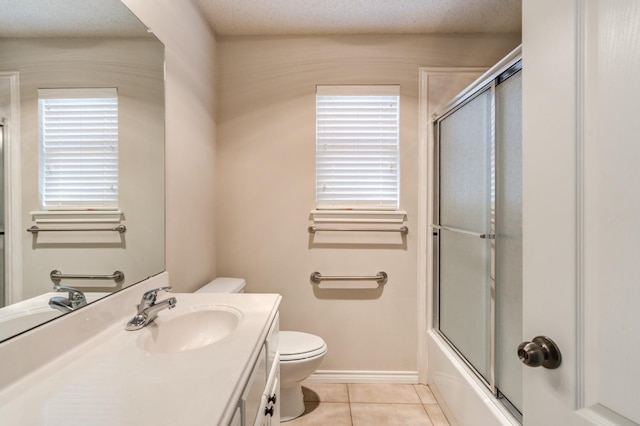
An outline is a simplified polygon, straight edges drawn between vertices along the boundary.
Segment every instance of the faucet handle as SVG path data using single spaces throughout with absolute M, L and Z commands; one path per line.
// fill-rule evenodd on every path
M 60 292 L 67 291 L 70 299 L 77 297 L 79 295 L 83 295 L 83 293 L 79 290 L 75 288 L 66 286 L 56 285 L 52 288 L 57 292 Z
M 87 304 L 85 296 L 83 292 L 75 288 L 66 286 L 55 285 L 53 288 L 56 292 L 62 292 L 66 291 L 68 294 L 68 299 L 72 304 L 73 308 L 81 307 Z
M 166 287 L 162 287 L 153 289 L 148 291 L 143 294 L 142 299 L 142 303 L 152 304 L 155 303 L 157 297 L 157 293 L 161 291 L 165 291 L 170 292 L 172 289 L 171 285 Z

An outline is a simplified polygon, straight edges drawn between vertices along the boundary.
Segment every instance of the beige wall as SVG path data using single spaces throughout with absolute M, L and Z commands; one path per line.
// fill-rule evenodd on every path
M 246 277 L 249 292 L 277 292 L 283 295 L 281 310 L 281 329 L 303 330 L 323 336 L 330 348 L 322 370 L 391 371 L 415 372 L 417 368 L 417 285 L 418 114 L 419 66 L 490 66 L 519 44 L 519 36 L 399 36 L 288 37 L 226 37 L 218 39 L 219 92 L 217 186 L 216 209 L 218 275 Z M 362 244 L 362 236 L 344 236 L 341 244 L 316 244 L 310 241 L 307 229 L 315 198 L 315 84 L 401 84 L 401 194 L 400 209 L 408 212 L 406 244 Z M 309 274 L 315 270 L 328 275 L 368 275 L 385 270 L 390 280 L 382 290 L 319 291 L 309 284 Z
M 215 108 L 216 104 L 215 87 L 216 42 L 213 32 L 204 19 L 193 1 L 157 0 L 122 0 L 126 5 L 144 22 L 165 45 L 166 77 L 166 267 L 175 291 L 191 291 L 216 276 L 215 194 L 214 190 L 216 159 L 215 161 L 216 131 Z
M 0 44 L 3 54 L 1 71 L 18 71 L 20 75 L 20 98 L 22 194 L 22 222 L 26 228 L 34 224 L 31 212 L 40 210 L 39 191 L 38 88 L 113 87 L 118 88 L 119 126 L 119 194 L 118 207 L 123 213 L 123 222 L 129 231 L 121 236 L 116 233 L 40 233 L 37 238 L 26 232 L 21 233 L 23 273 L 22 294 L 16 294 L 17 300 L 29 298 L 53 290 L 48 274 L 55 269 L 70 274 L 110 274 L 117 270 L 123 271 L 125 275 L 124 285 L 137 282 L 164 269 L 164 213 L 164 127 L 163 48 L 153 39 L 51 39 L 3 39 Z M 85 289 L 98 287 L 102 291 L 120 288 L 113 281 L 76 282 L 61 283 Z

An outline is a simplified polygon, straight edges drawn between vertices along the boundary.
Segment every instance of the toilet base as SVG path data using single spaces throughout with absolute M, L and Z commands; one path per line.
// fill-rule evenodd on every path
M 305 410 L 302 389 L 300 383 L 296 384 L 296 385 L 280 389 L 280 412 L 281 422 L 285 422 L 296 418 L 303 414 Z

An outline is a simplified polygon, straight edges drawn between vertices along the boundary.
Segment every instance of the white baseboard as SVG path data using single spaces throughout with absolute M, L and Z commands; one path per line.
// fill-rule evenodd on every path
M 375 371 L 353 370 L 318 370 L 305 381 L 309 382 L 324 383 L 356 383 L 379 384 L 418 384 L 418 371 Z

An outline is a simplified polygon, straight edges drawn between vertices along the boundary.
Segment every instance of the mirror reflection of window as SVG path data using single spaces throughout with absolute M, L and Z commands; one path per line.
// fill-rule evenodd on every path
M 77 0 L 52 0 L 35 2 L 3 2 L 0 17 L 0 116 L 6 118 L 4 139 L 7 169 L 14 172 L 5 174 L 7 190 L 5 251 L 6 277 L 5 301 L 8 309 L 0 308 L 0 342 L 50 319 L 39 316 L 40 310 L 56 313 L 48 304 L 53 284 L 49 277 L 51 270 L 59 270 L 66 274 L 109 275 L 118 270 L 126 273 L 124 282 L 81 280 L 62 283 L 84 289 L 88 295 L 99 297 L 132 285 L 165 269 L 164 236 L 165 223 L 164 208 L 164 46 L 127 8 L 121 0 L 82 0 L 80 9 Z M 118 160 L 117 187 L 113 182 L 105 188 L 118 203 L 108 207 L 108 200 L 99 201 L 103 207 L 95 207 L 96 201 L 58 207 L 52 202 L 43 207 L 39 190 L 41 177 L 39 127 L 38 122 L 39 88 L 117 88 L 118 124 L 117 156 Z M 44 232 L 35 237 L 26 231 L 33 225 L 45 228 L 108 227 L 125 224 L 128 232 Z M 83 209 L 88 203 L 94 211 Z
M 113 209 L 118 208 L 118 107 L 117 88 L 66 88 L 62 89 L 38 89 L 39 106 L 40 176 L 39 182 L 41 207 L 45 210 L 80 210 Z

